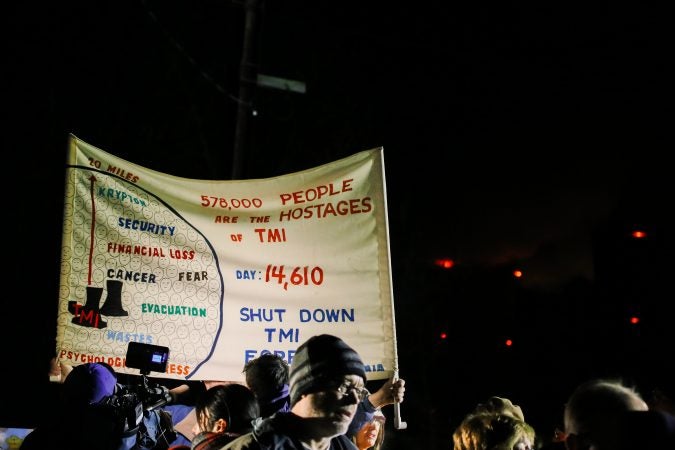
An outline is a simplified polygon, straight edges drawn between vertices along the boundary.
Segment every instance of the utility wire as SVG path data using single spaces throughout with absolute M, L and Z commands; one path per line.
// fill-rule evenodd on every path
M 216 90 L 229 99 L 240 105 L 246 105 L 250 107 L 251 105 L 246 102 L 244 102 L 238 97 L 229 92 L 208 73 L 201 69 L 199 65 L 180 42 L 172 36 L 170 32 L 163 25 L 157 16 L 148 5 L 146 0 L 141 0 L 142 5 L 146 12 L 146 13 L 159 29 L 164 37 L 175 49 L 179 54 L 183 56 L 205 81 L 214 86 Z

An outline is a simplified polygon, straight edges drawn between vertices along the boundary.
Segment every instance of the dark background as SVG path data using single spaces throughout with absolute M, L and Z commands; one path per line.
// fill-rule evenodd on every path
M 561 424 L 563 403 L 575 385 L 593 376 L 619 376 L 638 386 L 647 399 L 657 387 L 673 396 L 673 230 L 673 84 L 672 7 L 662 2 L 427 2 L 396 5 L 380 1 L 261 1 L 253 14 L 256 25 L 245 40 L 246 9 L 241 1 L 97 1 L 27 2 L 7 7 L 3 57 L 5 192 L 5 298 L 2 324 L 4 381 L 0 425 L 31 427 L 48 413 L 53 388 L 46 380 L 48 362 L 54 352 L 66 146 L 69 133 L 108 152 L 151 169 L 187 178 L 231 179 L 236 126 L 246 124 L 239 178 L 265 178 L 307 169 L 377 146 L 385 149 L 392 264 L 401 374 L 408 388 L 401 410 L 409 429 L 388 432 L 387 448 L 450 449 L 450 434 L 466 412 L 490 395 L 506 396 L 520 405 L 545 442 Z M 244 41 L 250 44 L 249 75 L 259 73 L 307 83 L 304 95 L 239 82 Z M 244 123 L 238 115 L 242 86 L 249 88 Z M 447 271 L 434 263 L 439 258 L 452 258 L 456 265 Z M 636 228 L 648 232 L 645 239 L 630 238 Z M 524 271 L 523 278 L 512 277 L 515 267 Z M 632 314 L 641 317 L 638 325 L 628 323 Z

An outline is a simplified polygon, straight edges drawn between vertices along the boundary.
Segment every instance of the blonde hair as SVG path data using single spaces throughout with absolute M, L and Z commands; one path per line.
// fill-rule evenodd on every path
M 524 438 L 529 439 L 531 443 L 535 443 L 535 431 L 529 424 L 511 415 L 496 413 L 479 413 L 468 415 L 453 433 L 454 450 L 510 450 L 517 443 Z

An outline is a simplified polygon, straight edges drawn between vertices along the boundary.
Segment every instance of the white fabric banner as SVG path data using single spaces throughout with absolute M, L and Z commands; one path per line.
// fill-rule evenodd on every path
M 242 368 L 247 361 L 266 352 L 278 353 L 290 362 L 298 345 L 313 335 L 325 333 L 337 335 L 358 351 L 367 367 L 369 380 L 390 378 L 398 368 L 388 235 L 383 148 L 368 150 L 320 167 L 268 179 L 224 181 L 186 179 L 150 170 L 117 157 L 71 136 L 67 168 L 56 350 L 59 361 L 73 365 L 95 361 L 106 361 L 119 372 L 136 374 L 140 371 L 124 366 L 129 341 L 169 347 L 170 355 L 166 373 L 150 373 L 151 377 L 185 379 L 243 381 Z

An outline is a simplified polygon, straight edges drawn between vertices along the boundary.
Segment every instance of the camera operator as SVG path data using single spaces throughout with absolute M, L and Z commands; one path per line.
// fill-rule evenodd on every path
M 167 423 L 160 409 L 146 409 L 141 401 L 144 394 L 118 383 L 117 375 L 113 368 L 106 363 L 84 363 L 73 368 L 63 381 L 59 407 L 51 419 L 40 424 L 23 440 L 20 450 L 41 450 L 47 448 L 67 448 L 73 450 L 95 449 L 114 450 L 149 449 L 160 447 L 158 440 L 164 432 Z M 170 418 L 167 426 L 171 427 Z

